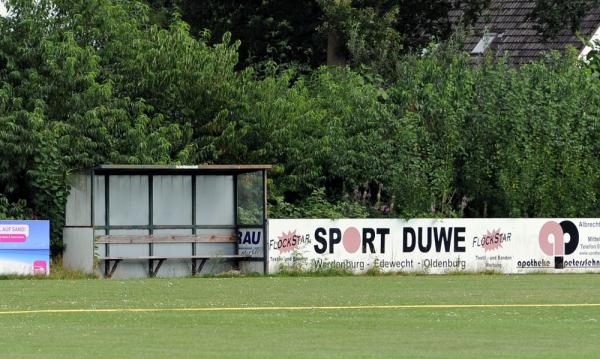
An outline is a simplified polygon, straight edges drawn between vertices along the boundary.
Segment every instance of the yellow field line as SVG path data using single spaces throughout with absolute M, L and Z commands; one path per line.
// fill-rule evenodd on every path
M 556 304 L 441 304 L 387 305 L 366 305 L 344 306 L 283 306 L 261 307 L 208 307 L 186 308 L 100 308 L 78 309 L 52 309 L 22 310 L 0 311 L 0 315 L 37 314 L 87 313 L 141 313 L 146 312 L 150 313 L 163 312 L 246 312 L 269 311 L 298 311 L 321 310 L 350 310 L 373 309 L 445 309 L 508 308 L 532 308 L 583 307 L 600 307 L 600 303 L 558 303 Z

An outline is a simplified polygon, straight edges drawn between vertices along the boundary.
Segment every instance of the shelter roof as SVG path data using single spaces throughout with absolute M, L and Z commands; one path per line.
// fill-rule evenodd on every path
M 273 165 L 260 164 L 246 165 L 217 165 L 213 164 L 209 165 L 135 165 L 110 164 L 112 165 L 101 165 L 94 168 L 94 174 L 127 174 L 131 175 L 140 174 L 154 174 L 158 175 L 169 174 L 178 174 L 182 175 L 187 174 L 224 175 L 240 174 L 271 169 Z

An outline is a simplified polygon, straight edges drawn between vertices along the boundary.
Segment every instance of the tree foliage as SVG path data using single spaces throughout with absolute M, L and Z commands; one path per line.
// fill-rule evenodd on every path
M 253 66 L 260 68 L 268 61 L 314 69 L 325 63 L 328 34 L 333 31 L 341 36 L 342 46 L 351 63 L 369 64 L 369 61 L 382 60 L 388 56 L 422 49 L 434 41 L 443 41 L 452 35 L 451 15 L 453 10 L 462 9 L 464 23 L 472 23 L 491 0 L 298 0 L 294 1 L 276 0 L 202 0 L 146 0 L 159 14 L 157 22 L 165 22 L 173 11 L 179 12 L 184 20 L 190 24 L 193 34 L 200 36 L 209 30 L 218 40 L 227 32 L 231 32 L 233 39 L 240 40 L 240 67 Z
M 50 218 L 54 221 L 53 243 L 59 243 L 62 214 L 67 193 L 65 179 L 69 171 L 102 163 L 162 163 L 199 161 L 203 152 L 210 152 L 210 144 L 197 140 L 212 132 L 211 124 L 233 105 L 234 93 L 241 87 L 235 83 L 243 76 L 233 71 L 237 59 L 236 44 L 223 43 L 212 46 L 191 36 L 186 23 L 176 20 L 165 29 L 150 22 L 148 7 L 135 1 L 83 0 L 30 1 L 16 0 L 7 3 L 11 16 L 0 19 L 0 123 L 3 129 L 0 145 L 2 151 L 0 185 L 4 203 L 26 203 L 33 217 Z
M 559 0 L 537 0 L 532 14 L 537 23 L 538 30 L 545 36 L 550 38 L 555 36 L 567 26 L 574 32 L 578 30 L 581 19 L 593 8 L 600 5 L 600 1 L 596 0 L 573 0 L 569 1 Z
M 335 33 L 340 45 L 340 52 L 352 66 L 368 66 L 384 74 L 398 58 L 408 53 L 418 53 L 433 43 L 441 43 L 452 37 L 456 28 L 471 26 L 492 4 L 492 0 L 305 0 L 292 1 L 272 0 L 263 1 L 229 0 L 225 1 L 211 0 L 145 0 L 155 9 L 153 13 L 156 23 L 168 24 L 175 11 L 191 26 L 192 34 L 201 38 L 208 32 L 214 34 L 213 39 L 220 40 L 225 33 L 230 32 L 233 39 L 241 41 L 239 69 L 250 65 L 260 69 L 270 60 L 282 65 L 313 69 L 325 63 L 328 35 Z M 536 0 L 531 16 L 541 34 L 550 39 L 566 28 L 577 31 L 581 20 L 592 8 L 600 5 L 598 0 Z
M 205 0 L 201 1 L 187 0 L 147 0 L 149 4 L 160 13 L 159 22 L 167 22 L 173 11 L 179 12 L 183 20 L 190 24 L 192 34 L 201 38 L 207 31 L 218 41 L 227 33 L 231 33 L 232 38 L 241 42 L 239 50 L 240 61 L 238 69 L 251 65 L 261 67 L 271 60 L 279 63 L 314 68 L 325 62 L 326 41 L 324 36 L 316 31 L 322 20 L 323 12 L 317 0 L 298 0 L 294 1 L 278 0 Z
M 340 0 L 336 1 L 322 0 L 321 4 L 325 13 L 326 29 L 336 28 L 345 35 L 347 41 L 354 42 L 353 37 L 361 37 L 365 39 L 364 45 L 374 47 L 385 38 L 390 39 L 395 37 L 400 43 L 404 52 L 424 49 L 433 42 L 444 41 L 452 36 L 454 27 L 458 24 L 451 21 L 460 22 L 466 25 L 473 24 L 480 15 L 482 11 L 490 5 L 490 0 L 426 0 L 422 1 L 404 0 Z M 458 16 L 458 9 L 462 15 Z

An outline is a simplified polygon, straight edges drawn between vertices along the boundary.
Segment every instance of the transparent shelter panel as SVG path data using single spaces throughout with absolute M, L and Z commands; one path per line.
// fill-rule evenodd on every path
M 155 256 L 165 256 L 169 257 L 184 256 L 184 257 L 192 255 L 192 243 L 153 243 L 153 252 Z
M 228 255 L 237 254 L 235 250 L 235 245 L 232 241 L 232 243 L 202 243 L 197 246 L 197 252 L 196 252 L 198 256 L 207 255 L 209 256 L 214 255 Z
M 153 244 L 153 251 L 154 255 L 161 256 L 190 256 L 192 253 L 192 243 L 178 243 L 157 243 Z M 158 230 L 154 230 L 154 237 L 175 236 L 192 236 L 192 229 L 160 229 Z
M 111 236 L 145 236 L 149 235 L 149 230 L 145 229 L 111 229 L 109 233 L 110 233 Z
M 94 244 L 94 252 L 96 256 L 100 257 L 104 257 L 105 255 L 105 246 L 103 245 L 98 245 Z M 106 231 L 104 230 L 95 229 L 93 233 L 94 237 L 94 243 L 98 237 L 98 236 L 102 236 L 106 235 Z
M 200 255 L 214 255 L 235 254 L 235 241 L 223 243 L 215 243 L 205 242 L 197 244 L 197 253 Z M 197 235 L 218 235 L 231 236 L 235 239 L 235 231 L 232 229 L 197 229 Z
M 110 256 L 118 256 L 141 255 L 147 255 L 148 251 L 148 245 L 132 244 L 125 244 L 113 243 L 108 245 L 110 253 Z M 133 236 L 138 235 L 143 236 L 148 234 L 149 230 L 110 230 L 110 236 Z M 98 257 L 102 257 L 106 256 L 106 244 L 94 244 L 94 251 Z M 106 231 L 97 229 L 93 231 L 96 239 L 100 236 L 106 235 Z
M 255 225 L 262 225 L 263 221 L 264 192 L 263 177 L 262 172 L 258 171 L 239 175 L 237 176 L 237 217 L 238 224 Z
M 234 225 L 234 187 L 233 176 L 206 176 L 200 175 L 196 177 L 196 223 L 199 225 Z
M 93 197 L 94 219 L 94 226 L 101 226 L 105 225 L 105 177 L 100 175 L 93 177 Z
M 196 234 L 199 235 L 212 235 L 210 234 L 219 235 L 235 235 L 235 231 L 233 229 L 223 228 L 213 228 L 207 229 L 203 228 L 200 228 L 196 229 Z
M 109 220 L 110 225 L 148 225 L 149 221 L 149 211 L 148 176 L 123 176 L 115 175 L 109 177 Z
M 153 234 L 157 237 L 174 235 L 175 236 L 191 236 L 192 234 L 192 229 L 154 229 Z
M 180 176 L 153 176 L 153 223 L 156 225 L 192 225 L 192 176 Z

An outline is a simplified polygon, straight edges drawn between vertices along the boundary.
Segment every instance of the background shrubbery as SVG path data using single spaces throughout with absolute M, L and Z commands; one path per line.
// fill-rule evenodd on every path
M 267 62 L 258 74 L 252 68 L 238 69 L 238 45 L 226 35 L 217 45 L 209 45 L 207 37 L 192 37 L 187 24 L 174 16 L 167 27 L 153 23 L 150 8 L 133 1 L 87 0 L 38 1 L 12 1 L 13 17 L 0 18 L 0 218 L 48 218 L 53 221 L 53 248 L 60 250 L 60 234 L 67 191 L 66 178 L 71 171 L 103 163 L 155 164 L 178 163 L 268 163 L 276 165 L 270 176 L 270 217 L 416 217 L 420 216 L 493 217 L 598 217 L 600 80 L 573 55 L 551 55 L 543 61 L 517 68 L 489 60 L 477 66 L 450 45 L 429 48 L 426 55 L 403 55 L 387 60 L 385 70 L 343 67 L 299 71 Z

